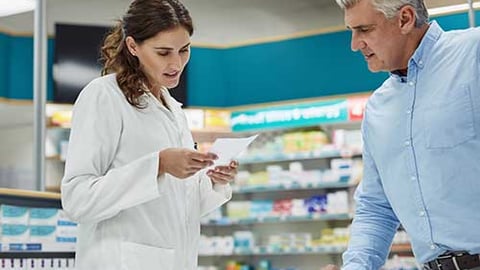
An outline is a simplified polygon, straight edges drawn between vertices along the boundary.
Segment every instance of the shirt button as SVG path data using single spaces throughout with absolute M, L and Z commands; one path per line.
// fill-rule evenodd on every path
M 414 177 L 413 175 L 411 178 L 412 181 L 415 181 L 416 179 L 415 175 Z
M 407 114 L 411 114 L 411 110 L 407 110 L 406 112 Z
M 410 86 L 414 86 L 415 84 L 415 82 L 413 81 L 411 81 L 407 84 Z
M 425 217 L 425 212 L 424 211 L 420 211 L 419 214 L 419 215 L 423 217 L 424 215 Z
M 409 146 L 410 145 L 410 141 L 405 141 L 404 145 L 407 146 Z
M 423 65 L 423 61 L 421 59 L 419 62 L 419 65 Z
M 436 250 L 436 246 L 432 244 L 430 247 L 430 249 L 434 250 L 435 248 Z

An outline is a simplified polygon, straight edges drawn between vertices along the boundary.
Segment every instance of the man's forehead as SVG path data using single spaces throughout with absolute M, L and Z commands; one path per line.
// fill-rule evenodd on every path
M 379 11 L 374 9 L 366 10 L 361 10 L 355 9 L 355 6 L 345 10 L 344 19 L 345 24 L 348 29 L 354 29 L 366 27 L 371 26 L 377 24 L 384 14 Z

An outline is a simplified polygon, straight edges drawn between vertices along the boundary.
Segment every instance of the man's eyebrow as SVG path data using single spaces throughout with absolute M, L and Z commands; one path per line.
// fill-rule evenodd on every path
M 370 28 L 376 25 L 374 24 L 363 24 L 365 25 L 361 25 L 353 26 L 354 27 L 347 26 L 347 29 L 351 30 L 353 29 L 357 30 L 358 29 L 366 28 Z

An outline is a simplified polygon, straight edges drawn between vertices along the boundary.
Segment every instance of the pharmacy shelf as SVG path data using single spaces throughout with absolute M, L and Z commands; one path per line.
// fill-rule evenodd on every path
M 251 249 L 237 249 L 231 254 L 200 254 L 199 257 L 212 257 L 219 256 L 223 257 L 234 256 L 265 256 L 270 255 L 274 256 L 289 255 L 311 255 L 334 254 L 340 254 L 344 252 L 347 247 L 343 245 L 328 245 L 324 246 L 313 247 L 291 248 L 287 248 L 274 250 L 264 247 L 258 247 Z
M 298 222 L 330 221 L 345 220 L 349 220 L 353 217 L 348 213 L 342 213 L 340 214 L 321 214 L 319 215 L 315 214 L 304 216 L 291 216 L 269 217 L 258 217 L 235 219 L 236 220 L 231 219 L 213 220 L 207 223 L 203 223 L 202 226 L 217 226 L 222 227 L 240 225 L 265 224 L 272 224 Z
M 75 243 L 0 243 L 0 252 L 75 252 Z
M 63 162 L 65 162 L 65 160 L 61 159 L 60 155 L 53 155 L 51 156 L 46 156 L 45 159 L 48 160 Z
M 0 254 L 0 258 L 5 259 L 16 259 L 41 258 L 45 258 L 45 259 L 49 258 L 66 259 L 71 258 L 75 258 L 75 252 L 1 252 Z
M 333 150 L 329 151 L 314 152 L 304 153 L 297 153 L 288 155 L 286 154 L 282 154 L 266 155 L 250 157 L 239 158 L 239 163 L 242 165 L 246 165 L 266 163 L 274 163 L 281 162 L 300 161 L 305 160 L 324 159 L 337 158 L 356 157 L 360 157 L 361 153 L 359 152 Z
M 61 203 L 61 197 L 59 193 L 47 192 L 41 192 L 35 191 L 14 189 L 0 188 L 0 204 L 6 204 L 18 206 L 29 207 L 34 207 L 57 208 L 62 208 Z
M 0 258 L 75 258 L 75 243 L 0 243 Z
M 233 253 L 229 254 L 200 254 L 199 257 L 220 257 L 243 256 L 265 256 L 270 255 L 274 256 L 289 255 L 311 255 L 334 254 L 341 254 L 346 251 L 347 247 L 346 245 L 322 245 L 324 246 L 310 247 L 284 248 L 282 249 L 271 249 L 264 247 L 256 247 L 252 249 L 236 249 Z M 392 246 L 390 253 L 396 253 L 411 252 L 411 248 L 410 244 L 396 244 Z
M 344 181 L 340 182 L 333 182 L 311 183 L 302 184 L 298 183 L 285 184 L 269 185 L 260 185 L 238 186 L 232 186 L 233 193 L 238 194 L 254 193 L 267 192 L 292 191 L 297 191 L 317 189 L 341 189 L 353 187 L 357 185 L 347 182 L 349 181 Z

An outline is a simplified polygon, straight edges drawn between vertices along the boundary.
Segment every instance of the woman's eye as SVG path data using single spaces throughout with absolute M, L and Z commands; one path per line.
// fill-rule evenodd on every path
M 161 56 L 166 56 L 170 53 L 166 52 L 158 52 L 157 54 Z

